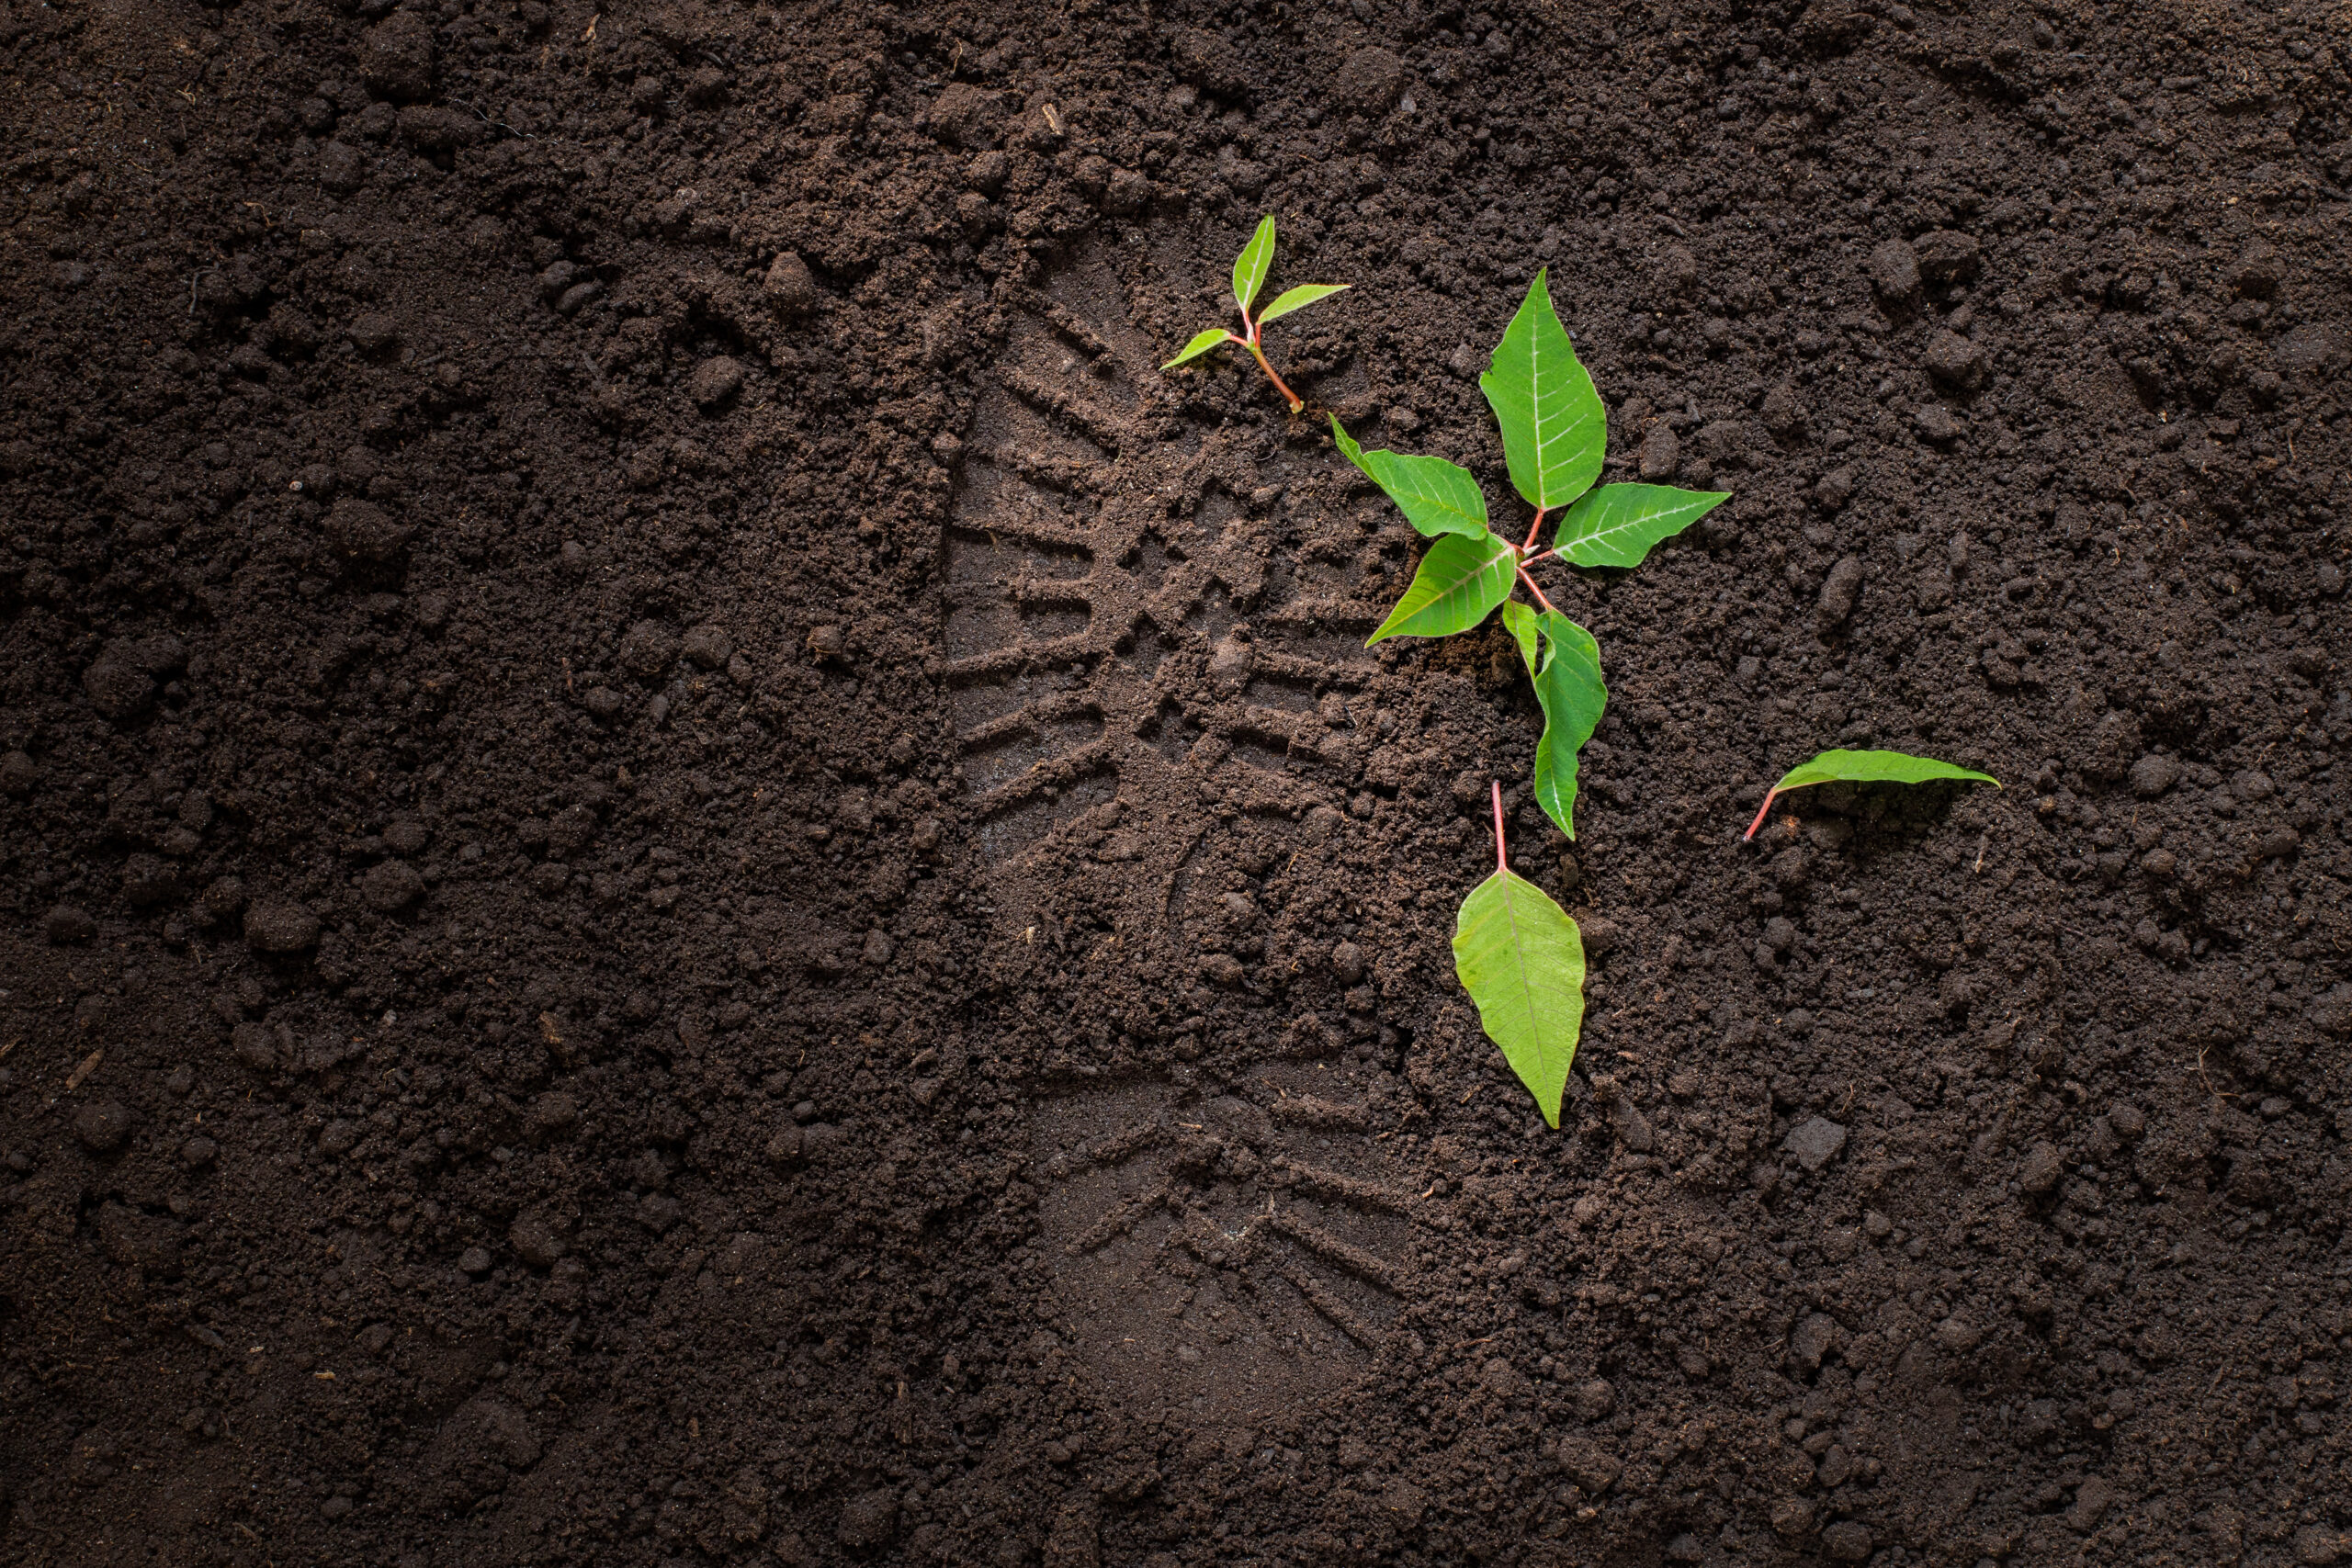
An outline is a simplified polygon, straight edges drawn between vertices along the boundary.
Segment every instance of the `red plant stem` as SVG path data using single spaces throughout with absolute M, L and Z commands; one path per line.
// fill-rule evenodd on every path
M 1536 599 L 1547 612 L 1557 614 L 1556 609 L 1525 570 L 1523 564 L 1518 568 L 1518 575 L 1533 594 Z
M 1743 838 L 1742 842 L 1750 841 L 1764 822 L 1770 807 L 1778 793 L 1778 786 L 1769 790 L 1759 809 Z
M 1558 556 L 1559 552 L 1555 547 L 1523 558 L 1521 565 L 1530 566 Z
M 1253 323 L 1251 338 L 1244 343 L 1272 383 L 1286 400 L 1293 414 L 1300 412 L 1305 407 L 1304 401 L 1288 387 L 1272 368 L 1263 355 L 1256 340 L 1256 328 Z
M 1539 507 L 1536 512 L 1526 538 L 1521 547 L 1522 553 L 1532 547 L 1548 508 Z
M 1501 874 L 1507 871 L 1505 853 L 1504 822 L 1501 790 L 1498 779 L 1491 781 L 1492 801 L 1497 849 L 1498 873 Z

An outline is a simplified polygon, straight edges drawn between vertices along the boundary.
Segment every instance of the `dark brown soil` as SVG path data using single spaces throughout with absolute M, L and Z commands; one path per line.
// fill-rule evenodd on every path
M 1826 0 L 1633 6 L 676 5 L 1 0 L 0 374 L 0 1562 L 14 1563 L 1254 1563 L 2332 1562 L 2352 1559 L 2340 1354 L 2352 1351 L 2352 851 L 2346 827 L 2346 94 L 2338 5 Z M 1219 311 L 1230 256 L 1261 211 L 1282 225 L 1275 281 L 1356 285 L 1269 334 L 1300 388 L 1373 443 L 1453 455 L 1508 496 L 1475 374 L 1539 264 L 1612 410 L 1614 466 L 1736 496 L 1637 572 L 1551 581 L 1600 641 L 1611 691 L 1571 847 L 1514 791 L 1514 856 L 1581 917 L 1598 964 L 1564 1128 L 1546 1130 L 1452 981 L 1452 912 L 1486 863 L 1485 781 L 1524 787 L 1539 720 L 1502 633 L 1363 650 L 1419 541 L 1246 367 L 1153 367 Z M 1737 842 L 1768 781 L 1832 744 L 1924 750 L 1996 773 L 2005 790 L 1807 791 Z

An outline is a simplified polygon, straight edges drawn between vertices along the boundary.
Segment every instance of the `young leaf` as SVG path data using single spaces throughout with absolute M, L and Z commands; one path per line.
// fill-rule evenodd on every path
M 1475 627 L 1508 595 L 1515 577 L 1517 555 L 1510 544 L 1488 535 L 1474 538 L 1449 533 L 1426 552 L 1414 579 L 1387 618 L 1366 643 L 1367 648 L 1394 636 L 1441 637 Z
M 1684 529 L 1727 499 L 1729 492 L 1704 492 L 1643 484 L 1611 484 L 1586 492 L 1567 509 L 1555 540 L 1557 550 L 1577 566 L 1629 568 L 1639 565 L 1652 547 Z
M 1517 491 L 1532 504 L 1544 510 L 1566 505 L 1590 487 L 1603 465 L 1607 415 L 1589 375 L 1579 362 L 1549 299 L 1545 270 L 1538 273 L 1479 383 L 1500 425 L 1510 475 Z
M 1992 776 L 1937 760 L 1889 750 L 1831 750 L 1791 770 L 1770 788 L 1745 838 L 1752 839 L 1778 795 L 1792 789 L 1835 782 L 1882 782 L 1913 784 L 1947 780 L 1989 783 L 2001 787 Z
M 1539 663 L 1538 614 L 1532 606 L 1511 599 L 1503 605 L 1501 617 L 1506 628 L 1517 643 L 1532 680 Z
M 1540 667 L 1531 662 L 1530 672 L 1546 721 L 1536 756 L 1534 792 L 1540 805 L 1563 833 L 1574 840 L 1573 809 L 1577 790 L 1578 755 L 1599 723 L 1607 703 L 1597 643 L 1589 632 L 1554 610 L 1536 618 L 1546 648 Z
M 1238 305 L 1246 316 L 1250 306 L 1271 267 L 1275 240 L 1274 223 L 1272 215 L 1262 218 L 1252 237 L 1236 259 L 1233 271 L 1233 288 Z
M 1577 924 L 1540 887 L 1500 867 L 1472 891 L 1460 908 L 1453 945 L 1458 977 L 1478 1008 L 1483 1027 L 1535 1099 L 1550 1127 L 1558 1128 L 1562 1098 L 1579 1034 L 1584 1003 L 1585 955 Z
M 1270 303 L 1258 318 L 1260 326 L 1349 288 L 1347 285 L 1313 284 L 1298 286 L 1285 291 Z
M 1449 534 L 1482 538 L 1487 532 L 1487 511 L 1482 492 L 1470 472 L 1439 457 L 1398 454 L 1385 449 L 1364 453 L 1333 416 L 1331 420 L 1334 440 L 1344 457 L 1370 478 L 1401 508 L 1415 529 L 1429 536 Z
M 1204 354 L 1227 341 L 1236 341 L 1231 333 L 1222 329 L 1211 329 L 1200 333 L 1191 339 L 1178 355 L 1159 367 L 1164 370 L 1181 365 Z

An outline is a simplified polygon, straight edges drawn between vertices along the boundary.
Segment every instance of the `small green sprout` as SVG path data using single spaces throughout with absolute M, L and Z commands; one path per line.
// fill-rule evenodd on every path
M 1762 826 L 1775 797 L 1789 790 L 1835 782 L 1916 784 L 1944 780 L 1989 783 L 2001 787 L 1992 776 L 1937 760 L 1889 750 L 1831 750 L 1789 771 L 1769 791 L 1742 841 L 1750 841 Z
M 1253 320 L 1249 310 L 1271 268 L 1275 243 L 1275 222 L 1271 215 L 1263 218 L 1233 265 L 1233 290 L 1247 333 L 1240 336 L 1222 328 L 1205 330 L 1193 337 L 1177 355 L 1160 367 L 1164 370 L 1180 366 L 1229 342 L 1245 347 L 1295 415 L 1302 412 L 1306 405 L 1272 367 L 1262 350 L 1261 333 L 1265 324 L 1349 288 L 1348 285 L 1311 284 L 1294 287 L 1277 297 Z

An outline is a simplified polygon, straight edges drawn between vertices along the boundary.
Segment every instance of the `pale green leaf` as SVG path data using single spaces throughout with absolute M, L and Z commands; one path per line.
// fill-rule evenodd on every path
M 1450 534 L 1483 538 L 1487 533 L 1487 511 L 1482 492 L 1470 472 L 1439 457 L 1398 454 L 1385 449 L 1365 453 L 1343 429 L 1335 415 L 1330 418 L 1335 443 L 1344 457 L 1370 478 L 1396 503 L 1418 531 L 1429 536 Z
M 1539 271 L 1479 382 L 1500 426 L 1510 475 L 1521 496 L 1544 510 L 1564 506 L 1583 493 L 1598 476 L 1603 464 L 1607 415 L 1589 374 L 1578 361 L 1549 299 L 1545 271 Z
M 1560 553 L 1577 566 L 1629 568 L 1639 565 L 1652 547 L 1683 530 L 1728 498 L 1728 492 L 1706 492 L 1641 484 L 1611 484 L 1589 491 L 1574 502 L 1564 515 L 1555 543 Z
M 1537 614 L 1532 606 L 1510 599 L 1502 607 L 1501 618 L 1507 630 L 1515 638 L 1532 679 L 1539 666 L 1539 637 Z
M 1160 367 L 1163 370 L 1174 367 L 1198 356 L 1228 341 L 1240 341 L 1223 329 L 1210 329 L 1196 334 L 1174 358 Z
M 1245 315 L 1270 269 L 1274 249 L 1275 232 L 1273 219 L 1269 215 L 1262 219 L 1252 237 L 1236 259 L 1233 271 L 1234 295 Z
M 1986 774 L 1937 760 L 1889 750 L 1834 750 L 1823 753 L 1790 771 L 1773 787 L 1774 793 L 1835 782 L 1882 782 L 1913 784 L 1947 780 L 1991 783 L 1999 787 L 1998 781 Z
M 1490 535 L 1474 538 L 1452 533 L 1439 539 L 1423 558 L 1413 581 L 1390 615 L 1365 645 L 1369 647 L 1395 636 L 1440 637 L 1464 631 L 1478 625 L 1497 605 L 1506 601 L 1515 577 L 1517 554 L 1510 545 Z
M 1478 1009 L 1484 1029 L 1532 1094 L 1550 1126 L 1558 1128 L 1563 1096 L 1579 1036 L 1584 1003 L 1585 957 L 1579 931 L 1573 920 L 1534 884 L 1499 868 L 1471 892 L 1459 911 L 1453 946 L 1459 978 Z
M 1298 286 L 1286 290 L 1269 304 L 1258 318 L 1260 326 L 1349 288 L 1347 285 L 1309 284 Z
M 1541 665 L 1531 665 L 1531 673 L 1546 724 L 1537 750 L 1533 791 L 1540 805 L 1561 831 L 1574 840 L 1573 809 L 1577 793 L 1578 756 L 1603 715 L 1607 701 L 1597 643 L 1589 632 L 1555 611 L 1544 612 L 1536 620 L 1545 646 Z

